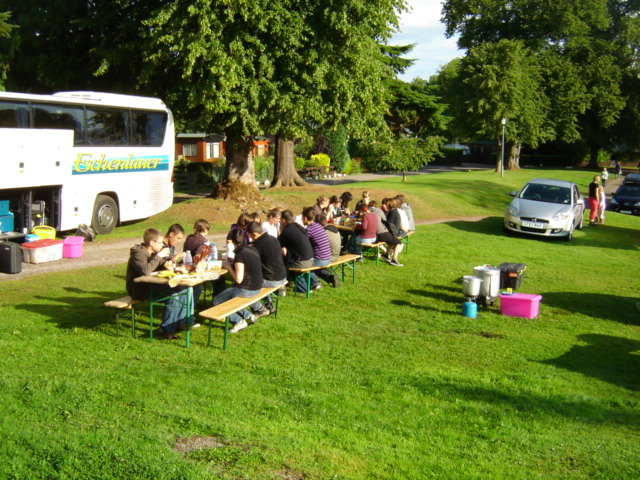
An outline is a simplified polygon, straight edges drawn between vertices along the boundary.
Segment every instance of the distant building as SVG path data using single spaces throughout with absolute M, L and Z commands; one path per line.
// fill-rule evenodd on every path
M 183 158 L 193 162 L 205 162 L 224 157 L 226 153 L 226 136 L 219 134 L 195 133 L 181 133 L 176 136 L 175 147 L 176 158 Z M 254 141 L 253 156 L 268 156 L 270 149 L 270 140 L 266 137 L 256 137 Z

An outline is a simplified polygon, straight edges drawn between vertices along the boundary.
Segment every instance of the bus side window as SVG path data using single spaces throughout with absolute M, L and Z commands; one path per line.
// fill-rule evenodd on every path
M 29 110 L 29 106 L 25 103 L 5 101 L 0 101 L 0 128 L 30 128 Z
M 133 130 L 132 142 L 134 145 L 155 146 L 161 146 L 164 142 L 165 132 L 167 121 L 167 114 L 163 112 L 152 112 L 132 111 L 133 120 L 132 124 Z
M 84 112 L 82 107 L 72 107 L 60 105 L 37 104 L 33 104 L 32 108 L 34 120 L 33 121 L 33 128 L 59 129 L 74 130 L 74 144 L 77 145 L 83 144 L 84 140 L 83 129 L 83 124 Z
M 90 145 L 99 145 L 120 146 L 129 144 L 127 131 L 128 119 L 128 112 L 124 110 L 87 108 L 87 143 Z

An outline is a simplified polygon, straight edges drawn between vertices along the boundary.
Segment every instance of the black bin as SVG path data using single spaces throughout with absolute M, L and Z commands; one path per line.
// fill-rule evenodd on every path
M 501 272 L 500 288 L 502 289 L 511 288 L 516 291 L 521 286 L 524 276 L 526 265 L 521 263 L 503 263 L 498 266 Z
M 10 274 L 16 274 L 22 272 L 22 249 L 18 244 L 10 242 L 0 242 L 0 272 Z

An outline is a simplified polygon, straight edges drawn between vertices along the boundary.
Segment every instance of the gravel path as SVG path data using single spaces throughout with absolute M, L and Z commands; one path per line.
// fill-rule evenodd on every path
M 24 278 L 29 276 L 60 271 L 65 271 L 97 266 L 105 266 L 122 264 L 127 262 L 130 248 L 135 244 L 140 243 L 141 238 L 110 240 L 106 237 L 101 237 L 95 242 L 86 242 L 83 246 L 83 256 L 75 259 L 64 259 L 52 262 L 38 264 L 22 263 L 22 273 L 16 274 L 10 274 L 0 273 L 0 282 L 5 281 Z M 388 174 L 363 174 L 329 179 L 315 180 L 309 183 L 334 185 L 344 183 L 374 180 L 382 177 L 399 176 Z M 486 165 L 479 165 L 470 164 L 457 167 L 426 167 L 419 172 L 412 172 L 407 175 L 416 175 L 434 173 L 445 171 L 467 171 L 493 168 Z M 443 223 L 453 221 L 463 221 L 476 222 L 488 217 L 484 216 L 473 216 L 471 217 L 443 218 L 417 222 L 419 224 L 428 224 Z M 219 245 L 224 244 L 226 237 L 225 233 L 214 233 L 208 236 L 209 240 Z M 610 177 L 605 190 L 609 195 L 614 192 L 621 181 Z

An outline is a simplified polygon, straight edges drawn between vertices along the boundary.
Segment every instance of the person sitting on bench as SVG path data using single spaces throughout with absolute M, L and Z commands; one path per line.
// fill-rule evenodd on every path
M 140 300 L 151 299 L 149 285 L 142 282 L 138 283 L 134 282 L 136 278 L 150 274 L 155 271 L 161 269 L 167 264 L 171 264 L 173 258 L 170 254 L 170 248 L 164 245 L 165 236 L 158 229 L 150 228 L 144 231 L 143 243 L 133 246 L 130 251 L 126 274 L 126 286 L 127 292 L 133 299 Z M 186 309 L 186 302 L 178 297 L 186 294 L 185 287 L 178 287 L 172 288 L 167 285 L 155 285 L 153 290 L 154 298 L 170 297 L 166 300 L 163 315 L 163 321 L 157 336 L 167 339 L 176 339 L 175 332 L 185 328 L 187 314 Z M 190 326 L 194 322 L 190 320 Z
M 262 268 L 263 279 L 262 288 L 266 287 L 271 288 L 284 286 L 287 282 L 287 272 L 282 255 L 279 241 L 274 237 L 263 231 L 262 226 L 256 222 L 252 222 L 247 227 L 247 232 L 251 239 L 254 247 L 259 252 Z M 255 316 L 259 318 L 276 312 L 269 295 L 264 300 L 264 307 L 259 301 L 251 306 Z
M 229 234 L 229 238 L 234 245 L 235 254 L 233 264 L 223 262 L 222 268 L 227 270 L 234 282 L 233 286 L 223 291 L 213 298 L 212 306 L 216 306 L 236 297 L 248 298 L 256 295 L 260 292 L 263 282 L 262 268 L 259 254 L 255 247 L 244 242 L 245 231 L 241 229 L 236 229 Z M 248 324 L 253 324 L 258 319 L 246 309 L 229 316 L 229 321 L 234 325 L 228 332 L 236 333 L 243 329 L 247 328 Z

